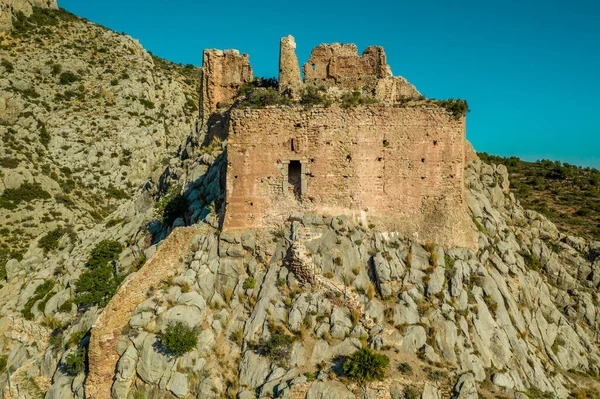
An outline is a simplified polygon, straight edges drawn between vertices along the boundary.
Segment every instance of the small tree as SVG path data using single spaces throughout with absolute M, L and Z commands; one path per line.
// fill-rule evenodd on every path
M 169 323 L 160 338 L 161 342 L 169 352 L 175 356 L 180 356 L 194 349 L 197 344 L 197 336 L 193 329 L 181 322 L 174 323 Z
M 383 380 L 390 361 L 387 355 L 379 354 L 366 347 L 354 352 L 346 361 L 343 365 L 344 373 L 350 378 L 362 384 L 375 380 Z
M 85 371 L 86 351 L 85 347 L 81 347 L 76 350 L 68 354 L 65 360 L 65 370 L 68 374 L 72 375 L 76 375 Z

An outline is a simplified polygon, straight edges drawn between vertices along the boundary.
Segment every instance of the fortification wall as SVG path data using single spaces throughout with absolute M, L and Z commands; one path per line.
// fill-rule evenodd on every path
M 365 219 L 391 231 L 414 234 L 421 241 L 431 240 L 443 245 L 470 247 L 475 245 L 465 210 L 464 185 L 465 119 L 456 120 L 443 109 L 431 104 L 412 108 L 377 105 L 363 106 L 346 109 L 334 105 L 328 108 L 276 107 L 264 109 L 232 109 L 229 128 L 226 208 L 224 230 L 272 227 L 286 219 L 295 211 L 310 211 L 328 214 L 351 214 Z M 297 184 L 291 178 L 292 164 L 301 166 L 302 184 Z M 302 194 L 299 201 L 293 189 Z

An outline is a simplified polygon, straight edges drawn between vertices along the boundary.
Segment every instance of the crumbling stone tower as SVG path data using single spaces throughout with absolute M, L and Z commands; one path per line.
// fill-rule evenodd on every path
M 360 56 L 354 44 L 324 44 L 314 48 L 304 68 L 304 82 L 301 77 L 293 37 L 289 36 L 280 41 L 279 90 L 296 100 L 305 85 L 324 86 L 331 97 L 339 99 L 342 94 L 357 91 L 371 99 L 372 104 L 343 107 L 335 100 L 331 106 L 274 105 L 262 108 L 232 107 L 228 110 L 224 128 L 227 145 L 226 198 L 223 230 L 272 228 L 286 220 L 295 212 L 312 212 L 324 215 L 348 215 L 384 230 L 404 233 L 422 241 L 432 241 L 446 246 L 476 247 L 467 214 L 464 190 L 464 173 L 466 150 L 465 115 L 456 115 L 436 102 L 425 100 L 413 85 L 401 77 L 392 75 L 383 47 L 369 46 Z M 205 52 L 202 107 L 205 118 L 216 109 L 218 102 L 233 102 L 238 88 L 252 77 L 247 55 L 210 50 Z
M 218 106 L 230 105 L 237 96 L 239 88 L 253 79 L 253 73 L 249 62 L 249 58 L 247 54 L 242 55 L 236 50 L 227 50 L 223 51 L 214 49 L 206 49 L 203 53 L 202 80 L 200 96 L 200 116 L 202 121 L 206 122 L 211 114 L 217 110 Z

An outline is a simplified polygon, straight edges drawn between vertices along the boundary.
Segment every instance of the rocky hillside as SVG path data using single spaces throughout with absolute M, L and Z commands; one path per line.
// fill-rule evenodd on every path
M 4 221 L 0 238 L 0 262 L 2 266 L 11 258 L 20 261 L 31 242 L 45 232 L 54 232 L 40 244 L 46 254 L 54 249 L 59 238 L 67 233 L 74 241 L 79 232 L 88 230 L 101 223 L 120 224 L 123 220 L 106 218 L 122 203 L 133 198 L 133 194 L 150 178 L 155 184 L 173 156 L 181 152 L 187 137 L 194 131 L 197 118 L 199 69 L 175 65 L 152 56 L 135 40 L 80 19 L 64 11 L 36 8 L 28 19 L 21 13 L 14 21 L 15 28 L 11 34 L 0 38 L 0 163 L 2 170 L 0 177 L 0 220 Z
M 154 59 L 133 40 L 60 11 L 35 9 L 31 17 L 18 16 L 13 33 L 1 39 L 0 68 L 0 160 L 3 172 L 0 200 L 6 271 L 0 291 L 0 390 L 5 398 L 298 398 L 314 399 L 387 398 L 399 399 L 484 398 L 597 398 L 600 391 L 600 349 L 597 331 L 599 325 L 600 243 L 561 232 L 544 215 L 525 209 L 511 191 L 507 167 L 474 160 L 468 165 L 466 185 L 468 211 L 479 242 L 477 252 L 415 241 L 371 224 L 360 224 L 343 215 L 295 214 L 275 231 L 223 233 L 219 230 L 227 155 L 224 144 L 217 141 L 198 147 L 203 131 L 196 132 L 198 70 Z
M 600 241 L 600 171 L 594 168 L 578 166 L 545 159 L 534 162 L 527 162 L 515 157 L 500 157 L 481 152 L 479 155 L 484 162 L 492 162 L 505 165 L 508 170 L 511 182 L 511 190 L 526 208 L 533 209 L 545 215 L 563 231 Z

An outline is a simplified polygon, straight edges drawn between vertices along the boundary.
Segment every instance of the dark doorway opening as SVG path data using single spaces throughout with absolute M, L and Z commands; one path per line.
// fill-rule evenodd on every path
M 302 169 L 300 161 L 296 160 L 291 160 L 288 167 L 288 181 L 290 188 L 293 192 L 295 196 L 300 197 L 301 193 L 302 183 Z

